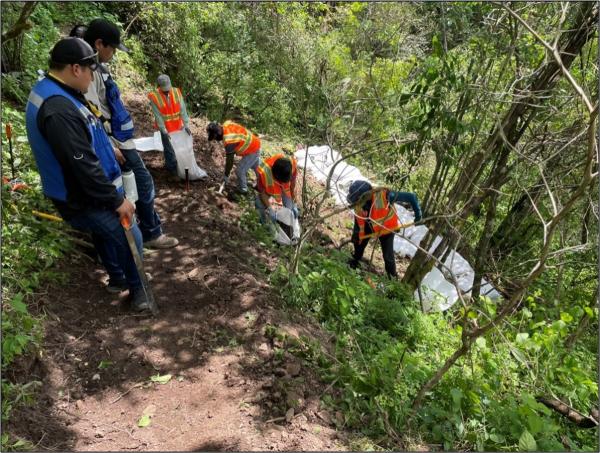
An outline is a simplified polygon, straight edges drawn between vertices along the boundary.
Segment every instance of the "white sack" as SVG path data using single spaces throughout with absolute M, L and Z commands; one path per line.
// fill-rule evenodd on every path
M 164 152 L 161 136 L 159 131 L 156 131 L 153 136 L 149 137 L 138 138 L 133 140 L 136 146 L 136 150 L 142 152 L 153 151 L 157 151 Z
M 423 279 L 421 283 L 422 304 L 424 312 L 435 311 L 444 311 L 451 307 L 458 299 L 458 295 L 455 286 L 448 282 L 440 271 L 434 267 Z M 414 294 L 415 299 L 419 301 L 419 292 L 417 288 Z
M 300 225 L 298 219 L 295 218 L 293 212 L 289 209 L 285 207 L 282 207 L 275 212 L 277 221 L 292 227 L 292 238 L 289 237 L 277 223 L 275 226 L 275 241 L 282 245 L 292 245 L 296 243 L 300 236 Z
M 193 150 L 193 139 L 186 131 L 178 131 L 169 134 L 173 148 L 174 149 L 177 162 L 177 174 L 181 179 L 185 179 L 185 170 L 187 167 L 190 180 L 195 180 L 203 178 L 207 176 L 207 173 L 197 165 Z

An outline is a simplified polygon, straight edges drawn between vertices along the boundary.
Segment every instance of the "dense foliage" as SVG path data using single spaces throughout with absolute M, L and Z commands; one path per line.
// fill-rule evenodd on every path
M 325 143 L 351 157 L 351 162 L 386 184 L 418 193 L 432 232 L 424 244 L 440 235 L 467 257 L 479 276 L 484 276 L 515 301 L 514 309 L 478 337 L 465 337 L 499 316 L 503 307 L 475 297 L 468 306 L 433 315 L 422 314 L 412 296 L 413 286 L 435 262 L 429 255 L 417 254 L 402 284 L 386 282 L 346 269 L 344 256 L 310 245 L 303 247 L 295 276 L 283 266 L 274 278 L 287 301 L 337 334 L 335 357 L 315 358 L 315 364 L 343 395 L 326 403 L 343 409 L 345 425 L 369 435 L 376 445 L 408 448 L 422 442 L 448 449 L 550 450 L 597 449 L 597 429 L 583 429 L 536 401 L 540 396 L 560 399 L 587 416 L 597 402 L 598 318 L 598 174 L 570 204 L 586 174 L 587 131 L 595 122 L 568 78 L 565 70 L 594 103 L 598 98 L 597 7 L 592 3 L 510 3 L 510 7 L 544 40 L 568 51 L 563 54 L 564 72 L 532 32 L 503 6 L 487 2 L 441 3 L 354 3 L 38 2 L 28 19 L 32 26 L 2 45 L 3 120 L 15 128 L 18 175 L 32 188 L 20 194 L 3 185 L 2 204 L 3 371 L 13 359 L 39 342 L 40 324 L 30 313 L 33 296 L 69 244 L 59 227 L 32 218 L 31 209 L 51 210 L 42 197 L 23 129 L 23 108 L 38 68 L 45 68 L 49 48 L 74 25 L 102 15 L 123 25 L 132 55 L 119 54 L 113 68 L 118 76 L 127 67 L 129 76 L 118 81 L 126 90 L 152 82 L 158 74 L 166 71 L 183 90 L 191 113 L 215 120 L 238 118 L 260 133 L 288 142 Z M 2 2 L 2 33 L 18 21 L 23 2 Z M 416 395 L 454 353 L 462 352 L 413 410 Z M 20 389 L 3 380 L 3 418 L 7 417 Z M 3 135 L 3 176 L 10 174 L 6 142 Z M 527 279 L 544 253 L 545 259 L 534 279 Z M 567 205 L 568 211 L 548 230 L 557 212 Z M 319 217 L 319 210 L 307 209 L 307 216 Z

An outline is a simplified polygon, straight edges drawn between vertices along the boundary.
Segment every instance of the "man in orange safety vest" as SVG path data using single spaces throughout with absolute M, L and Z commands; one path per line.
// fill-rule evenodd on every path
M 261 142 L 259 138 L 249 130 L 243 126 L 229 120 L 221 125 L 215 122 L 211 122 L 206 128 L 209 141 L 218 140 L 222 140 L 225 148 L 226 160 L 223 183 L 227 184 L 234 162 L 235 155 L 241 157 L 236 169 L 238 191 L 243 194 L 248 194 L 247 179 L 248 170 L 252 169 L 258 175 L 257 171 L 260 160 Z
M 173 175 L 177 175 L 177 162 L 175 153 L 169 137 L 169 133 L 185 130 L 191 136 L 191 131 L 189 127 L 189 118 L 186 107 L 180 88 L 172 87 L 170 77 L 165 74 L 161 74 L 157 79 L 157 87 L 151 92 L 148 95 L 155 119 L 155 128 L 160 131 L 164 151 L 165 165 L 166 169 Z
M 271 206 L 270 197 L 280 200 L 285 207 L 291 210 L 296 219 L 299 215 L 299 210 L 295 201 L 295 189 L 297 174 L 297 163 L 295 157 L 287 157 L 282 152 L 261 161 L 257 169 L 257 189 L 258 193 L 255 200 L 255 206 L 260 215 L 261 223 L 265 223 L 267 216 L 275 223 L 276 219 L 275 213 Z

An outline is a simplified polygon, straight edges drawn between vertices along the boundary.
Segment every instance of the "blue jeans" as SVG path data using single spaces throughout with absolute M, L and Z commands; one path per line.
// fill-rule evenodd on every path
M 161 139 L 163 146 L 164 153 L 165 167 L 169 172 L 176 175 L 177 173 L 177 162 L 175 152 L 171 143 L 168 133 L 163 133 L 161 130 Z
M 255 200 L 255 207 L 258 211 L 260 218 L 260 223 L 265 224 L 267 220 L 267 209 L 260 198 L 260 194 L 257 194 Z M 291 210 L 295 207 L 295 205 L 291 198 L 282 193 L 282 200 L 283 206 Z
M 248 190 L 247 183 L 247 174 L 250 169 L 252 169 L 256 172 L 259 164 L 260 158 L 260 150 L 256 151 L 258 152 L 244 156 L 239 162 L 236 168 L 236 172 L 238 183 L 238 188 L 241 192 L 245 192 Z
M 141 231 L 144 242 L 152 240 L 162 235 L 161 222 L 160 218 L 156 212 L 154 205 L 155 192 L 154 183 L 151 175 L 145 166 L 143 161 L 137 151 L 133 150 L 121 150 L 126 160 L 126 164 L 134 172 L 138 195 L 138 200 L 136 203 L 136 214 L 139 220 L 139 227 Z
M 94 245 L 111 280 L 121 281 L 125 280 L 132 291 L 140 289 L 142 285 L 124 230 L 120 223 L 116 212 L 102 209 L 91 209 L 72 218 L 67 222 L 75 229 L 86 232 L 91 234 Z M 133 232 L 138 250 L 141 257 L 143 252 L 142 235 L 135 223 L 131 230 Z

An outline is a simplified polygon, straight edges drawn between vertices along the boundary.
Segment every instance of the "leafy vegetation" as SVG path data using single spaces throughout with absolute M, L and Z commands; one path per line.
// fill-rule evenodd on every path
M 274 286 L 282 288 L 283 300 L 317 319 L 335 335 L 335 357 L 320 356 L 313 361 L 321 369 L 324 379 L 334 383 L 342 392 L 338 400 L 328 396 L 324 400 L 337 409 L 342 409 L 346 425 L 376 439 L 384 439 L 383 447 L 399 446 L 410 449 L 416 439 L 445 449 L 510 450 L 534 450 L 593 449 L 596 441 L 594 430 L 580 430 L 536 400 L 536 396 L 555 393 L 566 396 L 574 406 L 590 410 L 597 397 L 594 362 L 589 361 L 585 348 L 577 348 L 565 358 L 563 343 L 573 325 L 573 318 L 565 313 L 556 320 L 544 313 L 542 322 L 528 309 L 523 310 L 520 317 L 502 332 L 479 338 L 469 356 L 451 370 L 429 396 L 429 402 L 415 415 L 410 407 L 414 394 L 427 378 L 460 343 L 462 328 L 457 322 L 457 314 L 423 314 L 405 285 L 349 269 L 344 264 L 347 257 L 336 251 L 316 249 L 305 254 L 298 275 L 290 279 L 284 264 L 273 277 Z M 488 309 L 494 311 L 496 306 L 489 302 Z M 530 297 L 529 307 L 535 305 Z M 412 433 L 412 438 L 401 433 Z
M 40 194 L 39 180 L 25 136 L 22 111 L 38 69 L 45 69 L 49 49 L 74 25 L 101 16 L 123 25 L 132 55 L 117 54 L 113 70 L 124 91 L 146 86 L 164 71 L 183 89 L 191 113 L 217 120 L 235 117 L 269 138 L 264 143 L 326 143 L 349 157 L 349 161 L 388 185 L 419 194 L 430 231 L 423 244 L 440 235 L 445 239 L 433 254 L 417 253 L 400 284 L 346 269 L 344 254 L 319 247 L 309 237 L 295 250 L 270 249 L 284 262 L 272 279 L 290 305 L 317 320 L 336 337 L 334 356 L 319 353 L 307 357 L 341 393 L 340 398 L 326 397 L 326 403 L 343 411 L 345 426 L 361 431 L 380 446 L 410 448 L 423 442 L 435 448 L 493 450 L 597 450 L 597 429 L 584 429 L 539 402 L 540 397 L 554 397 L 588 415 L 597 402 L 598 254 L 597 172 L 597 156 L 588 157 L 597 116 L 584 100 L 598 100 L 597 7 L 592 3 L 517 3 L 502 5 L 485 2 L 447 3 L 229 3 L 37 2 L 28 19 L 31 25 L 2 45 L 3 121 L 13 123 L 16 173 L 30 188 L 20 192 L 2 185 L 2 352 L 2 370 L 40 346 L 43 314 L 36 295 L 48 280 L 58 278 L 55 265 L 72 246 L 61 226 L 34 218 L 31 210 L 51 211 L 51 206 Z M 423 314 L 412 295 L 414 286 L 445 252 L 446 247 L 458 248 L 477 271 L 501 289 L 508 302 L 503 305 L 475 296 L 466 305 L 441 314 Z M 29 400 L 36 384 L 15 384 L 2 380 L 2 421 L 8 418 L 12 405 Z M 24 2 L 2 2 L 2 34 L 18 22 Z M 306 222 L 320 223 L 319 193 L 304 193 Z M 265 243 L 269 240 L 249 205 L 243 224 Z M 10 175 L 8 145 L 2 136 L 2 174 Z M 2 448 L 32 447 L 2 434 Z M 557 47 L 562 66 L 540 40 Z

